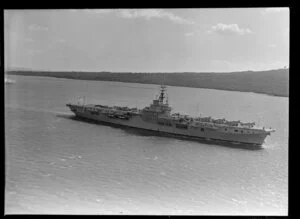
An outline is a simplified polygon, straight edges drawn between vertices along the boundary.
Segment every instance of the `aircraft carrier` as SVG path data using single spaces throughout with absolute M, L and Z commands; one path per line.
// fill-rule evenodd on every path
M 244 123 L 240 121 L 229 121 L 225 119 L 216 119 L 209 117 L 194 117 L 177 113 L 171 113 L 172 109 L 168 103 L 168 98 L 166 92 L 166 86 L 162 85 L 160 87 L 160 95 L 148 106 L 142 109 L 117 106 L 111 106 L 91 104 L 84 104 L 78 103 L 74 104 L 70 103 L 66 104 L 77 117 L 105 123 L 142 129 L 179 136 L 194 138 L 198 138 L 208 140 L 234 143 L 239 144 L 262 145 L 268 135 L 269 135 L 276 130 L 271 128 L 267 129 L 263 127 L 258 127 L 254 122 L 250 123 Z

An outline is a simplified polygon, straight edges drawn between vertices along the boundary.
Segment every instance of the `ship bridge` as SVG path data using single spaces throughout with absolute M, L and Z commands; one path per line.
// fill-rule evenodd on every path
M 156 120 L 158 116 L 162 115 L 169 116 L 172 109 L 169 105 L 168 102 L 168 98 L 166 94 L 166 86 L 162 85 L 161 85 L 160 90 L 160 94 L 158 98 L 153 100 L 152 104 L 150 104 L 150 106 L 145 107 L 142 111 L 143 118 L 147 119 Z

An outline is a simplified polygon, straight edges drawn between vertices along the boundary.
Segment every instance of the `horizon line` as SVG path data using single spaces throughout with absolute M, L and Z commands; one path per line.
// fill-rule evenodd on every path
M 4 69 L 6 73 L 6 71 L 27 71 L 38 72 L 36 71 L 45 72 L 72 72 L 91 73 L 101 73 L 105 72 L 112 73 L 229 73 L 248 72 L 260 72 L 264 71 L 283 70 L 289 70 L 289 67 L 288 67 L 284 66 L 286 67 L 273 69 L 263 70 L 250 70 L 230 71 L 202 71 L 204 72 L 196 71 L 157 71 L 153 72 L 147 71 L 142 72 L 132 71 L 107 71 L 109 70 L 94 71 L 74 70 L 49 70 L 43 69 L 17 68 L 12 68 Z

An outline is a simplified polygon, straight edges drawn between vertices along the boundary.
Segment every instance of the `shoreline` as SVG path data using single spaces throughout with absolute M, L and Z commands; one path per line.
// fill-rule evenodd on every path
M 288 82 L 288 69 L 280 69 L 278 70 L 274 70 L 258 72 L 251 71 L 243 72 L 221 73 L 126 73 L 98 72 L 65 72 L 43 71 L 7 71 L 7 75 L 36 76 L 57 78 L 81 80 L 94 81 L 105 81 L 129 83 L 147 84 L 160 85 L 162 81 L 168 86 L 186 87 L 229 91 L 248 92 L 280 97 L 289 97 Z

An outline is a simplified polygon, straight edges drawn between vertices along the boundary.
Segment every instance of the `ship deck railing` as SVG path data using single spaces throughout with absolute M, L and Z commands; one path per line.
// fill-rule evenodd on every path
M 112 107 L 104 105 L 98 105 L 100 104 L 95 105 L 93 104 L 92 104 L 85 105 L 86 108 L 93 109 L 91 108 L 99 110 L 100 109 L 104 109 L 115 112 L 121 111 L 119 112 L 138 112 L 138 109 L 136 108 L 125 108 L 113 106 Z

